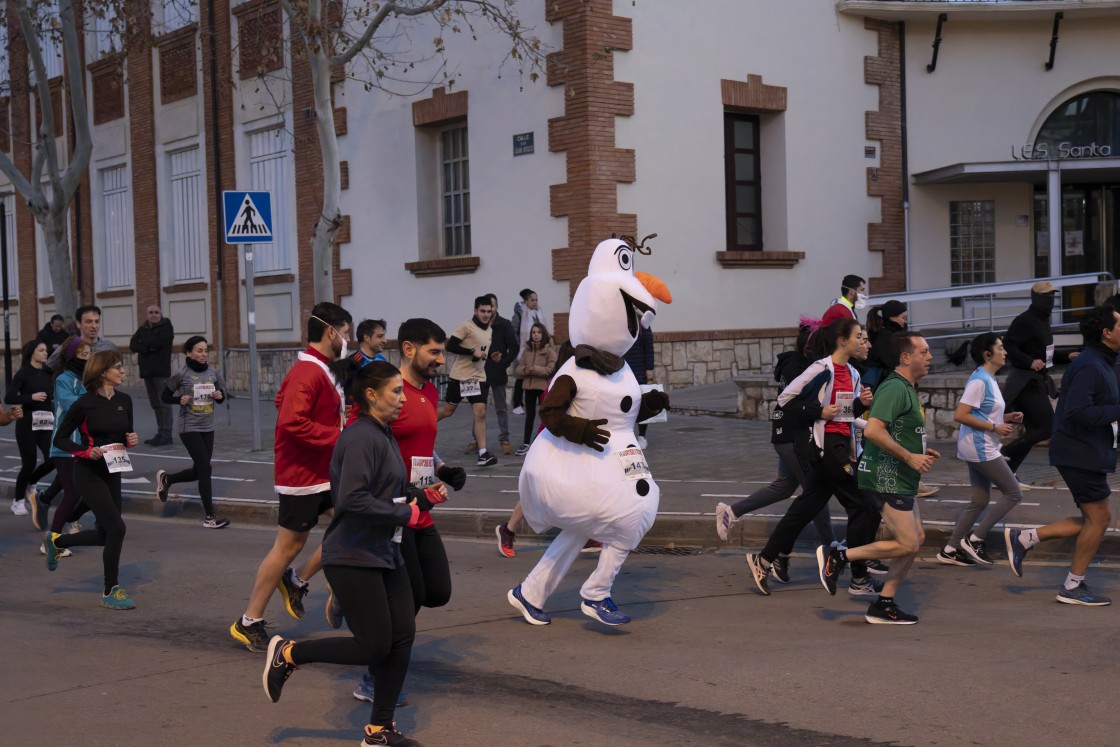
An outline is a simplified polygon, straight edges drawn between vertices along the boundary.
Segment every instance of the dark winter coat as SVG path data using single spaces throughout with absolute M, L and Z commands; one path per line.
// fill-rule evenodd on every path
M 141 379 L 152 378 L 169 378 L 171 374 L 171 357 L 174 338 L 174 330 L 170 320 L 165 317 L 158 323 L 153 325 L 145 321 L 136 331 L 130 340 L 130 349 L 138 354 L 139 375 Z
M 519 347 L 514 329 L 510 321 L 496 314 L 490 325 L 492 332 L 491 342 L 485 363 L 486 381 L 491 386 L 505 386 L 508 381 L 508 367 L 519 351 Z M 494 361 L 490 356 L 495 352 L 500 353 L 501 357 L 499 361 Z

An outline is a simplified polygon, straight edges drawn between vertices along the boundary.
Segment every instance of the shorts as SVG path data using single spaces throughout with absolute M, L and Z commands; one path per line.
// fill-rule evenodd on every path
M 308 532 L 317 525 L 319 516 L 334 507 L 330 491 L 324 491 L 317 493 L 302 495 L 279 494 L 279 511 L 277 525 L 295 532 Z
M 1108 498 L 1111 492 L 1106 473 L 1067 466 L 1057 466 L 1056 468 L 1069 489 L 1077 505 L 1099 502 Z
M 884 493 L 868 490 L 861 491 L 874 506 L 876 510 L 881 512 L 884 505 L 888 505 L 894 509 L 900 511 L 914 511 L 916 495 L 906 495 L 890 493 Z
M 461 403 L 463 399 L 460 393 L 460 380 L 448 379 L 444 401 L 453 405 L 457 405 Z M 480 395 L 468 397 L 467 399 L 470 404 L 486 404 L 489 392 L 489 384 L 484 382 L 480 382 Z

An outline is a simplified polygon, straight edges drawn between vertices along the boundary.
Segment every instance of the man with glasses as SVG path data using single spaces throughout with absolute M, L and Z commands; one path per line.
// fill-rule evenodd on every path
M 340 435 L 344 416 L 344 399 L 341 387 L 328 368 L 331 362 L 347 355 L 351 334 L 352 317 L 346 310 L 332 303 L 322 302 L 315 306 L 307 323 L 308 345 L 282 383 L 275 400 L 278 412 L 275 430 L 274 461 L 275 489 L 279 496 L 278 527 L 274 545 L 259 566 L 248 604 L 243 615 L 231 625 L 230 635 L 253 652 L 267 651 L 269 637 L 265 629 L 264 612 L 274 590 L 279 588 L 290 616 L 301 620 L 304 614 L 303 598 L 309 591 L 307 580 L 321 569 L 321 547 L 316 549 L 298 575 L 290 565 L 304 548 L 311 530 L 317 525 L 320 515 L 333 516 L 329 474 L 329 467 L 335 443 Z

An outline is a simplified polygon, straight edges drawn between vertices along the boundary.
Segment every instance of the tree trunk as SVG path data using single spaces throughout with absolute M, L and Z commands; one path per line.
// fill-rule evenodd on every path
M 323 169 L 323 193 L 321 214 L 315 224 L 311 239 L 312 256 L 313 260 L 315 302 L 335 301 L 333 279 L 333 255 L 335 239 L 342 223 L 341 206 L 341 179 L 338 142 L 334 126 L 333 106 L 331 98 L 331 73 L 330 58 L 320 49 L 310 53 L 310 66 L 316 113 L 316 127 L 321 153 Z
M 46 250 L 50 275 L 52 282 L 56 312 L 65 316 L 72 315 L 78 304 L 78 295 L 73 279 L 71 257 L 67 234 L 68 212 L 67 205 L 60 210 L 50 210 L 45 216 L 42 225 L 46 242 Z

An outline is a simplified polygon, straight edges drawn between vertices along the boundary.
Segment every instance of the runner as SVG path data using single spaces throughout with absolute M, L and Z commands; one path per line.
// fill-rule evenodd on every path
M 53 394 L 55 423 L 52 435 L 51 455 L 62 487 L 63 499 L 51 520 L 49 533 L 61 533 L 64 525 L 70 521 L 72 534 L 81 530 L 76 520 L 88 510 L 88 506 L 80 500 L 80 495 L 74 483 L 74 471 L 75 459 L 70 452 L 59 448 L 54 444 L 59 428 L 70 408 L 86 391 L 83 382 L 84 371 L 91 353 L 89 344 L 80 338 L 73 337 L 64 344 L 60 359 L 63 369 L 55 375 Z M 60 557 L 69 557 L 72 553 L 67 549 L 60 552 Z M 46 541 L 41 546 L 41 553 L 46 554 Z M 71 448 L 79 448 L 74 443 Z
M 869 412 L 864 434 L 868 444 L 859 462 L 859 486 L 880 511 L 893 539 L 861 543 L 853 537 L 853 546 L 848 549 L 817 547 L 817 555 L 821 580 L 829 594 L 835 594 L 837 581 L 844 564 L 872 558 L 894 558 L 881 593 L 865 612 L 865 621 L 875 624 L 915 624 L 918 618 L 899 609 L 893 598 L 912 565 L 924 538 L 916 498 L 920 474 L 928 471 L 940 454 L 926 447 L 925 416 L 915 385 L 928 371 L 932 358 L 927 341 L 917 333 L 906 331 L 895 334 L 895 349 L 899 362 L 894 371 L 880 384 Z
M 103 546 L 104 594 L 100 601 L 101 606 L 119 610 L 134 609 L 135 603 L 119 585 L 118 568 L 126 528 L 121 513 L 121 473 L 133 470 L 126 450 L 139 444 L 138 435 L 134 432 L 132 402 L 129 396 L 116 390 L 124 383 L 126 375 L 122 355 L 117 352 L 103 351 L 92 355 L 86 365 L 83 376 L 86 393 L 71 405 L 54 438 L 54 446 L 75 456 L 74 486 L 96 517 L 96 528 L 66 535 L 50 531 L 46 538 L 46 558 L 48 570 L 55 571 L 60 551 L 70 547 L 85 546 Z M 71 441 L 72 434 L 76 434 L 79 442 Z
M 1001 438 L 1009 435 L 1012 429 L 1010 424 L 1021 422 L 1023 413 L 1005 413 L 1005 403 L 994 375 L 1006 364 L 1006 353 L 999 335 L 988 331 L 976 337 L 970 345 L 971 356 L 979 366 L 970 377 L 955 411 L 954 420 L 961 425 L 958 436 L 957 458 L 968 464 L 972 501 L 959 517 L 948 543 L 937 555 L 937 560 L 944 564 L 961 566 L 990 565 L 995 564 L 987 552 L 985 541 L 993 526 L 1018 504 L 1022 497 L 1018 481 L 1000 452 Z M 1002 496 L 994 506 L 989 507 L 992 485 L 1000 489 Z M 983 521 L 972 531 L 973 525 L 983 512 Z
M 161 397 L 165 403 L 180 405 L 178 424 L 179 437 L 193 462 L 191 468 L 171 474 L 160 468 L 156 474 L 156 495 L 161 502 L 167 502 L 170 484 L 198 481 L 198 489 L 205 513 L 202 525 L 206 528 L 223 528 L 229 526 L 229 520 L 216 515 L 212 497 L 212 460 L 214 445 L 214 416 L 215 404 L 224 401 L 226 385 L 220 373 L 209 365 L 209 348 L 207 340 L 201 336 L 192 336 L 184 343 L 185 365 L 169 378 Z
M 366 319 L 357 325 L 355 337 L 358 343 L 358 348 L 353 354 L 353 358 L 363 366 L 375 360 L 385 361 L 386 359 L 383 354 L 387 346 L 386 334 L 387 324 L 383 319 Z
M 1087 312 L 1078 323 L 1085 348 L 1064 372 L 1049 449 L 1050 463 L 1058 469 L 1081 513 L 1080 517 L 1067 518 L 1035 529 L 1004 529 L 1005 542 L 1011 567 L 1016 576 L 1022 576 L 1023 559 L 1031 548 L 1043 540 L 1077 537 L 1069 573 L 1055 599 L 1060 603 L 1089 606 L 1105 606 L 1111 603 L 1110 597 L 1091 593 L 1084 582 L 1088 566 L 1112 520 L 1108 500 L 1111 490 L 1107 479 L 1116 469 L 1117 423 L 1120 418 L 1120 395 L 1114 369 L 1120 344 L 1120 315 L 1109 306 L 1099 306 Z
M 424 489 L 437 479 L 459 491 L 466 483 L 465 469 L 446 465 L 434 450 L 437 431 L 438 392 L 431 381 L 444 363 L 444 344 L 447 336 L 440 327 L 428 319 L 409 319 L 400 326 L 397 337 L 401 353 L 400 371 L 405 397 L 400 413 L 390 426 L 405 465 L 409 470 L 410 484 Z M 447 604 L 451 595 L 451 578 L 445 547 L 429 512 L 421 512 L 416 525 L 404 528 L 400 548 L 408 572 L 416 613 L 423 607 L 434 608 Z M 356 699 L 374 702 L 373 671 L 365 674 L 353 694 Z M 327 618 L 332 627 L 340 628 L 343 611 L 338 604 L 333 605 L 328 601 Z M 405 704 L 402 696 L 397 705 Z
M 359 412 L 358 420 L 341 434 L 329 465 L 331 491 L 336 497 L 337 510 L 322 541 L 325 574 L 346 615 L 352 635 L 298 642 L 275 635 L 270 642 L 262 680 L 267 698 L 278 703 L 285 682 L 294 670 L 311 662 L 369 666 L 378 684 L 363 744 L 411 746 L 419 745 L 396 730 L 393 718 L 398 697 L 407 672 L 415 631 L 415 609 L 410 582 L 399 543 L 405 526 L 418 527 L 422 513 L 447 500 L 446 486 L 436 482 L 423 490 L 409 483 L 410 475 L 389 426 L 408 399 L 400 372 L 388 363 L 376 361 L 359 369 L 356 360 L 344 363 L 353 377 L 348 391 Z
M 471 405 L 475 440 L 471 451 L 478 449 L 477 467 L 497 465 L 497 458 L 488 452 L 486 446 L 486 406 L 489 390 L 486 380 L 485 367 L 492 336 L 492 331 L 489 325 L 495 311 L 488 296 L 478 296 L 474 302 L 474 316 L 457 327 L 446 345 L 446 350 L 456 355 L 451 369 L 444 402 L 439 408 L 439 420 L 451 416 L 465 398 Z
M 878 518 L 858 490 L 855 477 L 855 461 L 858 447 L 855 429 L 857 418 L 872 401 L 870 389 L 862 386 L 859 374 L 851 360 L 866 355 L 867 344 L 859 323 L 854 318 L 843 318 L 832 323 L 821 336 L 814 357 L 831 350 L 831 355 L 816 360 L 779 395 L 778 402 L 789 418 L 812 420 L 811 437 L 795 443 L 795 454 L 802 463 L 803 478 L 808 480 L 801 495 L 794 500 L 760 553 L 747 553 L 746 560 L 756 586 L 763 595 L 769 595 L 769 575 L 778 558 L 791 552 L 799 534 L 828 504 L 831 497 L 836 496 L 848 513 L 848 535 L 855 544 L 872 540 L 878 527 Z M 875 595 L 876 588 L 865 563 L 853 564 L 849 594 L 856 596 Z
M 5 396 L 6 404 L 22 406 L 25 416 L 16 422 L 15 433 L 21 464 L 15 485 L 15 495 L 19 501 L 26 501 L 35 529 L 43 529 L 46 523 L 46 516 L 41 517 L 36 484 L 55 468 L 50 456 L 51 434 L 54 424 L 52 396 L 53 386 L 51 371 L 45 364 L 48 356 L 47 343 L 38 341 L 32 341 L 23 347 L 22 366 L 15 374 Z M 37 451 L 41 453 L 44 461 L 37 465 Z
M 316 549 L 299 574 L 289 567 L 305 546 L 309 534 L 321 515 L 333 516 L 329 474 L 331 455 L 342 428 L 344 402 L 341 387 L 327 366 L 334 360 L 347 357 L 352 318 L 346 310 L 330 302 L 321 302 L 313 308 L 307 323 L 308 346 L 284 379 L 274 401 L 278 410 L 274 441 L 274 480 L 279 499 L 278 526 L 274 544 L 259 566 L 246 610 L 230 627 L 230 635 L 253 652 L 265 652 L 268 642 L 263 615 L 273 592 L 279 588 L 290 616 L 301 620 L 304 614 L 303 598 L 309 591 L 307 580 L 321 569 L 321 547 Z

